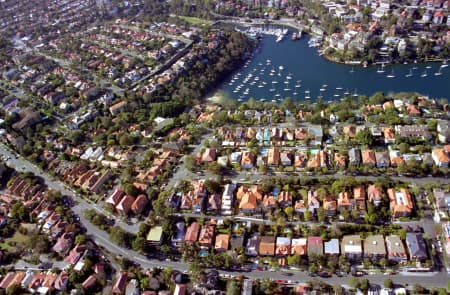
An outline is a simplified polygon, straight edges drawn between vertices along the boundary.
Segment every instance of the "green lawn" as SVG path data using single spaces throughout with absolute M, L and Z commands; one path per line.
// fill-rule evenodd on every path
M 177 16 L 180 18 L 187 22 L 188 22 L 193 25 L 200 26 L 207 26 L 213 23 L 211 22 L 213 21 L 209 20 L 203 19 L 195 17 L 183 16 Z
M 0 244 L 0 248 L 7 250 L 11 248 L 13 248 L 16 246 L 12 246 L 11 243 L 14 244 L 22 244 L 22 245 L 27 243 L 29 239 L 29 235 L 24 235 L 18 232 L 16 232 L 11 238 L 7 238 L 4 243 Z
M 5 239 L 3 243 L 0 244 L 0 248 L 4 250 L 6 250 L 16 247 L 11 245 L 12 244 L 21 244 L 23 245 L 27 243 L 30 237 L 30 234 L 27 235 L 21 234 L 20 232 L 16 231 L 14 235 L 10 238 Z M 36 228 L 36 225 L 32 224 L 28 224 L 22 223 L 22 227 L 28 228 L 27 229 L 29 233 L 33 232 Z

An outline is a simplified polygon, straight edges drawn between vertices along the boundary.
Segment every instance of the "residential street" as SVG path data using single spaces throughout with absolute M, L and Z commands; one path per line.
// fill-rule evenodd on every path
M 64 194 L 72 197 L 78 203 L 71 208 L 79 217 L 89 236 L 99 245 L 107 249 L 112 253 L 126 257 L 138 263 L 144 268 L 163 267 L 170 267 L 182 271 L 188 271 L 188 263 L 180 262 L 152 260 L 129 249 L 125 249 L 118 246 L 109 240 L 109 235 L 87 221 L 83 213 L 84 209 L 92 208 L 92 205 L 88 203 L 69 190 L 65 188 L 63 183 L 53 179 L 46 174 L 42 173 L 40 169 L 21 157 L 17 158 L 2 144 L 0 144 L 0 153 L 12 159 L 7 161 L 9 165 L 14 167 L 20 171 L 27 171 L 32 172 L 44 178 L 49 188 L 61 191 Z M 438 273 L 421 273 L 423 274 L 402 273 L 390 276 L 396 283 L 407 284 L 411 285 L 417 283 L 427 286 L 442 287 L 446 287 L 448 278 L 450 278 L 446 272 Z M 255 279 L 271 278 L 275 280 L 283 280 L 301 283 L 309 281 L 314 278 L 309 277 L 306 272 L 302 272 L 290 271 L 294 274 L 288 277 L 281 271 L 267 272 L 269 271 L 237 272 L 222 272 L 220 273 L 235 276 L 243 275 L 250 278 Z M 384 281 L 388 276 L 384 275 L 370 275 L 366 276 L 371 283 L 378 284 L 382 286 Z M 349 278 L 342 278 L 334 276 L 330 278 L 321 279 L 332 285 L 337 284 L 346 284 Z M 130 232 L 136 232 L 138 224 L 132 226 L 116 220 L 117 225 Z

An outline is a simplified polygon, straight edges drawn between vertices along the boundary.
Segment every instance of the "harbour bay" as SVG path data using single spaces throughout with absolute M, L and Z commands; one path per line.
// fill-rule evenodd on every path
M 427 96 L 438 98 L 447 97 L 450 92 L 450 68 L 440 62 L 422 64 L 416 63 L 379 66 L 366 67 L 346 65 L 331 62 L 320 56 L 317 49 L 308 45 L 311 36 L 305 33 L 300 40 L 291 40 L 291 34 L 298 31 L 290 29 L 288 33 L 281 42 L 276 42 L 277 36 L 263 35 L 258 47 L 253 55 L 247 62 L 220 85 L 218 92 L 226 97 L 244 101 L 252 97 L 258 100 L 276 102 L 288 97 L 301 101 L 314 101 L 321 95 L 324 101 L 338 100 L 347 95 L 371 95 L 379 90 L 385 93 L 398 92 L 417 92 Z

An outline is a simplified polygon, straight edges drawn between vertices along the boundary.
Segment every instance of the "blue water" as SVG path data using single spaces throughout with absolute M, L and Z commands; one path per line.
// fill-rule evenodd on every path
M 450 66 L 441 69 L 442 75 L 437 77 L 433 74 L 439 70 L 441 63 L 388 65 L 384 69 L 384 73 L 377 73 L 378 67 L 369 67 L 351 66 L 330 62 L 318 55 L 317 49 L 308 47 L 309 35 L 303 35 L 302 39 L 296 41 L 290 40 L 291 30 L 282 42 L 276 43 L 274 36 L 264 36 L 260 43 L 260 47 L 249 62 L 226 80 L 219 89 L 225 96 L 235 99 L 247 100 L 252 97 L 258 100 L 274 101 L 289 97 L 299 100 L 309 99 L 314 101 L 321 93 L 325 101 L 339 99 L 346 93 L 371 95 L 377 91 L 381 91 L 387 94 L 393 92 L 416 92 L 436 98 L 448 97 L 450 93 Z M 253 74 L 245 84 L 244 80 L 248 74 Z M 413 77 L 404 77 L 412 70 Z M 235 89 L 239 84 L 244 84 L 239 90 Z M 269 75 L 272 68 L 275 72 L 273 76 Z M 426 71 L 428 77 L 420 77 Z M 387 78 L 392 73 L 396 78 Z M 278 81 L 277 85 L 271 82 Z M 248 94 L 244 91 L 248 88 Z M 418 68 L 413 70 L 413 66 Z M 232 78 L 236 78 L 233 83 Z M 284 69 L 280 70 L 281 65 Z

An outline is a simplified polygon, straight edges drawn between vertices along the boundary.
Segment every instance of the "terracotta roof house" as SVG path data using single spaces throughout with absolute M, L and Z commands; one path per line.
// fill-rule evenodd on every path
M 339 239 L 332 239 L 329 241 L 324 242 L 324 254 L 327 255 L 339 255 L 340 253 Z
M 3 278 L 1 282 L 0 283 L 0 287 L 1 289 L 5 289 L 9 287 L 14 278 L 16 274 L 15 272 L 8 272 Z
M 199 237 L 198 241 L 199 245 L 206 247 L 210 247 L 212 244 L 214 236 L 214 232 L 215 226 L 211 224 L 206 224 L 202 226 Z
M 241 165 L 241 169 L 250 169 L 254 167 L 255 160 L 255 156 L 249 151 L 244 151 L 242 152 Z
M 207 148 L 206 148 L 201 157 L 201 161 L 204 162 L 213 162 L 215 161 L 217 156 L 216 151 L 215 149 Z
M 296 140 L 305 140 L 307 137 L 308 133 L 306 128 L 296 128 L 294 131 L 294 135 Z
M 66 232 L 61 236 L 60 236 L 54 246 L 52 247 L 53 251 L 57 252 L 58 253 L 66 253 L 72 246 L 74 235 L 72 232 Z
M 276 203 L 277 203 L 277 199 L 271 194 L 269 195 L 265 195 L 262 202 L 263 206 L 265 210 L 269 210 L 271 208 L 275 207 Z
M 82 284 L 82 288 L 86 290 L 89 289 L 93 288 L 97 283 L 97 279 L 95 274 L 91 274 Z
M 448 167 L 450 162 L 450 158 L 449 154 L 442 149 L 434 149 L 432 152 L 432 158 L 436 166 L 441 167 Z
M 146 195 L 140 194 L 133 203 L 131 207 L 132 212 L 135 214 L 141 214 L 145 209 L 148 203 L 148 199 L 147 199 Z
M 245 186 L 241 186 L 239 187 L 236 195 L 237 199 L 237 200 L 241 200 L 246 194 L 249 194 L 254 195 L 257 200 L 261 200 L 263 197 L 261 190 L 255 185 L 249 187 Z
M 121 294 L 125 292 L 126 285 L 128 278 L 128 276 L 126 272 L 122 272 L 119 276 L 114 284 L 112 291 L 113 294 Z
M 413 207 L 412 199 L 408 190 L 403 188 L 398 191 L 392 188 L 387 191 L 389 197 L 390 203 L 390 209 L 393 213 L 393 217 L 396 218 L 401 217 L 408 216 L 412 213 Z
M 345 136 L 345 137 L 350 138 L 355 138 L 356 132 L 356 127 L 353 125 L 348 125 L 343 128 L 343 132 Z
M 384 151 L 382 152 L 376 152 L 375 154 L 376 162 L 376 166 L 379 168 L 388 168 L 390 165 L 390 158 L 388 152 Z
M 393 128 L 391 127 L 385 127 L 383 130 L 384 140 L 386 144 L 391 144 L 395 143 L 395 133 Z
M 218 252 L 223 252 L 228 250 L 230 237 L 228 234 L 218 234 L 215 239 L 215 245 L 214 249 Z
M 259 255 L 264 256 L 273 256 L 275 253 L 275 237 L 271 236 L 262 236 L 260 240 L 259 247 Z
M 298 170 L 304 169 L 307 165 L 307 158 L 304 153 L 298 152 L 295 154 L 294 161 L 294 167 Z
M 335 152 L 334 155 L 334 159 L 335 167 L 338 168 L 345 168 L 346 166 L 346 157 L 343 155 L 337 152 Z
M 410 104 L 407 108 L 407 114 L 408 114 L 412 116 L 420 116 L 421 114 L 421 112 L 418 106 L 416 105 Z
M 313 254 L 319 255 L 323 255 L 323 241 L 321 237 L 319 236 L 308 236 L 307 239 L 307 251 L 308 255 Z
M 320 209 L 320 202 L 318 198 L 317 191 L 308 191 L 308 208 L 311 213 L 314 213 L 319 207 Z
M 375 166 L 376 164 L 376 159 L 375 154 L 373 150 L 363 150 L 362 152 L 361 150 L 362 162 L 363 164 L 369 166 Z
M 382 193 L 381 188 L 375 185 L 369 185 L 368 188 L 368 200 L 374 204 L 375 206 L 379 206 L 381 204 L 382 200 Z
M 285 256 L 290 254 L 291 250 L 291 238 L 285 237 L 277 237 L 276 242 L 275 254 Z
M 248 256 L 257 256 L 259 252 L 260 238 L 260 236 L 256 234 L 253 234 L 247 241 L 247 242 L 245 250 L 245 254 Z
M 122 189 L 116 188 L 113 193 L 107 198 L 105 202 L 108 204 L 110 204 L 115 207 L 120 201 L 125 194 L 125 193 Z
M 406 262 L 407 260 L 407 256 L 405 248 L 403 243 L 401 239 L 398 235 L 391 235 L 386 237 L 386 241 L 387 253 L 388 259 L 397 262 Z
M 342 253 L 348 258 L 353 260 L 357 260 L 361 258 L 363 253 L 362 249 L 362 245 L 361 238 L 359 235 L 347 235 L 342 237 L 341 245 Z
M 291 244 L 291 253 L 289 254 L 293 255 L 297 254 L 298 255 L 306 255 L 307 253 L 307 239 L 305 238 L 295 238 L 297 239 L 292 239 Z
M 69 276 L 67 272 L 63 271 L 58 275 L 54 283 L 54 288 L 59 291 L 64 291 L 67 287 L 68 282 L 69 280 Z
M 294 205 L 294 209 L 296 213 L 303 213 L 307 211 L 305 210 L 307 210 L 305 201 L 301 199 L 302 200 L 297 200 Z
M 185 284 L 176 284 L 175 289 L 173 295 L 183 295 L 187 294 L 187 288 Z
M 111 106 L 109 109 L 110 112 L 113 116 L 117 114 L 127 105 L 127 101 L 121 101 Z
M 278 195 L 277 197 L 277 201 L 280 207 L 285 207 L 292 206 L 292 195 L 290 192 L 286 191 L 281 191 Z
M 254 194 L 247 194 L 245 195 L 244 195 L 240 202 L 239 207 L 240 211 L 243 213 L 249 213 L 253 212 L 257 209 L 258 205 L 257 204 L 257 200 Z
M 323 208 L 328 216 L 332 216 L 336 214 L 337 208 L 337 203 L 334 197 L 332 196 L 327 196 L 323 201 Z
M 275 147 L 268 149 L 267 164 L 267 166 L 274 167 L 278 166 L 280 162 L 280 155 L 279 148 Z
M 371 235 L 373 236 L 368 236 L 364 241 L 364 257 L 366 257 L 376 261 L 386 257 L 387 251 L 386 253 L 386 248 L 384 239 L 382 235 Z
M 214 193 L 210 195 L 207 201 L 206 207 L 206 211 L 210 212 L 212 211 L 216 211 L 220 210 L 221 206 L 221 195 L 217 194 L 218 193 Z
M 365 204 L 366 196 L 365 188 L 362 184 L 361 186 L 358 186 L 353 189 L 353 194 L 355 202 L 355 206 L 357 210 L 361 213 L 365 213 L 366 209 L 366 202 Z
M 338 210 L 344 210 L 342 209 L 351 210 L 353 206 L 353 205 L 350 199 L 350 194 L 347 192 L 342 192 L 338 194 L 337 206 Z
M 415 259 L 421 261 L 428 259 L 427 249 L 426 246 L 425 242 L 421 233 L 407 233 L 406 236 L 406 243 L 409 253 L 410 259 Z
M 194 222 L 187 228 L 186 233 L 184 239 L 185 243 L 190 244 L 192 244 L 196 242 L 197 241 L 200 228 L 200 227 L 199 223 L 195 222 Z
M 77 244 L 70 252 L 68 256 L 66 257 L 65 261 L 73 265 L 75 265 L 84 253 L 85 253 L 86 249 L 86 245 L 82 244 Z
M 131 207 L 135 200 L 132 196 L 125 195 L 121 200 L 115 207 L 118 212 L 119 213 L 123 215 L 127 215 L 131 209 Z

